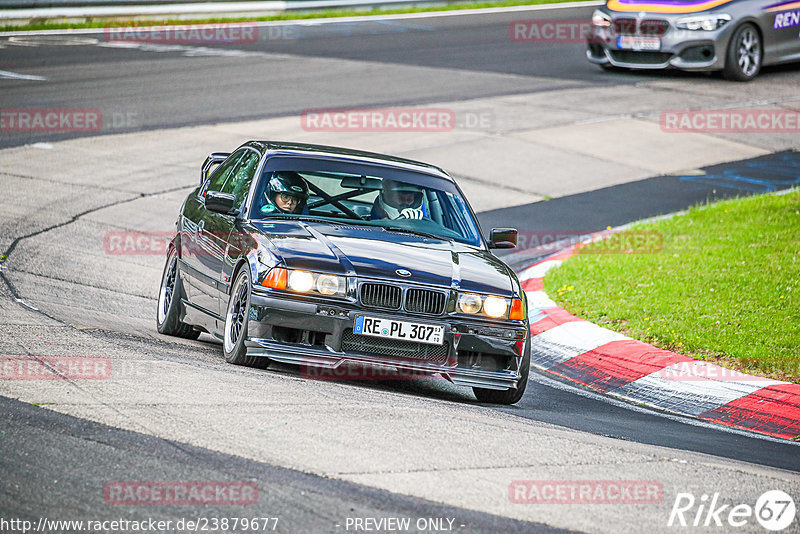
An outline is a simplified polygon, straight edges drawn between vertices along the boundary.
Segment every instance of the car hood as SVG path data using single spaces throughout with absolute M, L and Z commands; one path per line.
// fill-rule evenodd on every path
M 489 253 L 461 244 L 404 233 L 387 231 L 380 227 L 323 224 L 300 221 L 256 222 L 253 227 L 269 240 L 270 252 L 289 268 L 353 275 L 361 277 L 431 285 L 470 291 L 510 296 L 516 291 L 511 269 Z M 408 270 L 412 275 L 402 278 L 397 270 Z
M 705 11 L 730 3 L 735 0 L 687 0 L 683 1 L 665 0 L 608 0 L 606 6 L 610 10 L 621 12 L 637 13 L 641 12 L 652 13 L 675 14 L 698 13 Z

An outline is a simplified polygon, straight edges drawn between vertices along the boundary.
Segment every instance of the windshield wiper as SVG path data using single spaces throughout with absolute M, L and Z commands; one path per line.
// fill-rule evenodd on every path
M 384 226 L 383 228 L 387 231 L 417 235 L 443 241 L 450 241 L 453 239 L 440 236 L 435 234 L 429 233 L 414 229 L 410 229 L 399 227 Z
M 319 222 L 319 223 L 336 225 L 337 224 L 356 224 L 362 220 L 330 218 L 316 215 L 290 214 L 285 214 L 281 215 L 273 215 L 258 220 L 261 222 L 268 222 L 271 220 L 298 221 Z

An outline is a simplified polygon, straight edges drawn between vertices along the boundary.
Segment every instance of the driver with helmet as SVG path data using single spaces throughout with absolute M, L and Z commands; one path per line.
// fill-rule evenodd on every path
M 276 212 L 280 213 L 299 214 L 304 213 L 308 196 L 308 185 L 301 175 L 292 171 L 275 171 L 268 181 L 267 188 L 264 194 L 266 198 L 266 202 L 261 209 L 261 213 L 271 213 Z
M 381 193 L 376 199 L 370 215 L 370 219 L 421 219 L 427 215 L 424 203 L 423 188 L 415 184 L 400 182 L 389 179 L 384 179 Z

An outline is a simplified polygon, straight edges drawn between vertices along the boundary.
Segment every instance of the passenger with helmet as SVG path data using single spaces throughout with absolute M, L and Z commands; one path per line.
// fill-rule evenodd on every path
M 428 216 L 425 205 L 423 188 L 415 184 L 400 182 L 389 179 L 384 179 L 381 192 L 375 200 L 370 216 L 371 219 L 421 219 Z
M 266 202 L 261 209 L 261 213 L 283 213 L 298 214 L 305 213 L 306 206 L 306 202 L 308 198 L 308 185 L 301 175 L 293 171 L 275 171 L 268 181 L 264 194 Z

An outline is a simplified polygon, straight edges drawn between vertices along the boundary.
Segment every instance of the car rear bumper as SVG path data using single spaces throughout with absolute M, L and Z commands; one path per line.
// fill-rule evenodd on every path
M 387 313 L 383 311 L 356 309 L 347 303 L 327 304 L 277 298 L 253 293 L 251 297 L 251 312 L 246 343 L 248 355 L 266 357 L 272 360 L 301 366 L 301 372 L 311 378 L 347 379 L 346 373 L 320 373 L 321 369 L 336 370 L 347 364 L 365 364 L 395 371 L 402 377 L 427 377 L 437 374 L 458 385 L 505 390 L 517 387 L 523 351 L 529 334 L 527 324 L 500 325 L 466 321 L 449 317 L 422 317 Z M 445 331 L 443 345 L 431 345 L 363 336 L 353 333 L 354 319 L 358 314 L 442 325 Z

